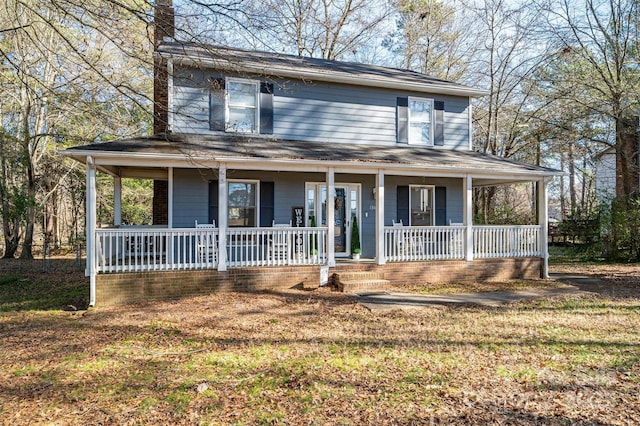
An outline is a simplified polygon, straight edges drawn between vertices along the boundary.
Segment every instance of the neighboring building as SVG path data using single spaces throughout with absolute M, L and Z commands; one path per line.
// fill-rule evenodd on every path
M 547 179 L 560 173 L 554 170 L 477 153 L 471 150 L 472 98 L 486 95 L 484 91 L 404 70 L 219 47 L 194 45 L 166 39 L 156 46 L 155 130 L 157 135 L 71 148 L 62 153 L 87 165 L 87 273 L 91 278 L 91 304 L 107 304 L 205 293 L 222 289 L 259 289 L 321 283 L 321 271 L 341 284 L 360 278 L 379 284 L 383 278 L 394 283 L 504 278 L 546 275 Z M 473 187 L 537 181 L 541 190 L 537 196 L 540 224 L 528 226 L 473 226 L 472 221 Z M 120 222 L 120 181 L 122 177 L 155 178 L 154 227 L 123 227 Z M 96 170 L 114 176 L 114 223 L 112 228 L 96 229 Z M 363 262 L 349 262 L 351 223 L 358 218 Z M 166 3 L 156 15 L 167 17 L 168 25 L 155 33 L 172 37 L 172 9 Z
M 616 197 L 616 185 L 622 185 L 622 182 L 618 182 L 617 178 L 618 172 L 617 173 L 616 154 L 615 148 L 611 147 L 602 151 L 595 156 L 595 183 L 596 195 L 602 206 L 610 206 L 611 201 Z M 632 169 L 631 176 L 632 182 L 629 186 L 635 189 L 636 192 L 640 192 L 640 175 L 638 171 L 638 164 L 640 164 L 640 154 L 636 148 L 633 148 L 636 152 L 629 155 L 634 159 L 630 162 Z
M 599 201 L 601 206 L 609 206 L 611 202 L 616 196 L 616 156 L 614 148 L 608 148 L 595 156 L 595 186 L 596 196 Z

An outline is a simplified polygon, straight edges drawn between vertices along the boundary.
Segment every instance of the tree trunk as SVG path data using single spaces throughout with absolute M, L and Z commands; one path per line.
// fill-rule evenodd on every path
M 616 119 L 616 197 L 624 201 L 630 195 L 638 192 L 638 140 L 637 117 L 629 118 L 630 117 Z
M 33 168 L 29 160 L 28 171 L 28 183 L 27 194 L 28 198 L 27 213 L 27 220 L 24 239 L 20 259 L 33 259 L 33 255 L 32 251 L 33 245 L 33 237 L 36 218 L 36 205 L 35 201 L 36 197 L 36 191 L 35 178 L 33 175 Z
M 14 258 L 16 252 L 19 246 L 20 239 L 19 230 L 19 221 L 17 220 L 12 221 L 6 220 L 3 216 L 3 228 L 5 244 L 5 249 L 3 257 L 5 259 L 9 259 Z
M 22 101 L 25 102 L 23 120 L 23 130 L 22 134 L 23 140 L 23 153 L 27 175 L 27 193 L 26 216 L 27 220 L 25 230 L 25 236 L 23 241 L 22 250 L 20 257 L 22 259 L 33 259 L 32 249 L 35 218 L 35 209 L 36 189 L 32 155 L 30 144 L 32 141 L 30 136 L 29 123 L 29 119 L 31 111 L 31 105 L 27 94 Z
M 2 206 L 0 216 L 2 219 L 5 248 L 3 256 L 4 259 L 14 258 L 16 252 L 19 246 L 20 240 L 20 227 L 19 214 L 11 203 L 15 196 L 10 187 L 10 183 L 8 167 L 10 167 L 12 160 L 5 151 L 4 141 L 0 139 L 0 202 Z
M 575 184 L 575 169 L 574 148 L 573 143 L 570 142 L 568 146 L 567 156 L 567 160 L 569 173 L 569 184 L 570 204 L 570 208 L 571 218 L 575 219 L 577 200 Z

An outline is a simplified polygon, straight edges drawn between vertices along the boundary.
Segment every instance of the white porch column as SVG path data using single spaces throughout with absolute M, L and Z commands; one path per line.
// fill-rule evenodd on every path
M 473 261 L 474 254 L 473 251 L 473 202 L 472 195 L 473 197 L 472 177 L 466 174 L 463 180 L 463 212 L 464 216 L 463 221 L 466 227 L 465 232 L 465 257 L 466 261 Z
M 168 228 L 173 228 L 173 191 L 174 187 L 173 174 L 173 167 L 169 167 L 167 172 L 168 178 L 168 194 L 167 198 L 168 210 L 167 215 L 168 213 Z
M 90 276 L 90 294 L 89 305 L 94 307 L 96 300 L 96 246 L 95 241 L 97 213 L 96 212 L 96 168 L 92 157 L 88 156 L 86 160 L 86 257 L 86 261 L 87 269 L 85 275 Z
M 218 210 L 219 208 L 218 221 L 219 234 L 218 241 L 218 271 L 227 271 L 227 244 L 228 210 L 227 187 L 226 173 L 227 169 L 226 164 L 222 163 L 219 165 L 218 176 Z
M 544 177 L 537 182 L 537 195 L 538 221 L 541 228 L 539 238 L 539 242 L 542 261 L 542 278 L 549 279 L 548 256 L 548 199 L 547 186 Z
M 385 245 L 384 236 L 385 238 L 384 227 L 384 219 L 385 215 L 384 208 L 384 201 L 385 197 L 384 188 L 384 171 L 379 169 L 375 179 L 376 200 L 375 198 L 376 208 L 375 226 L 376 242 L 376 263 L 383 266 L 386 262 L 385 251 L 384 252 Z
M 335 174 L 333 168 L 328 168 L 326 177 L 327 185 L 327 225 L 328 229 L 327 236 L 327 264 L 331 267 L 335 266 L 335 211 L 334 207 L 335 187 Z
M 167 171 L 167 176 L 168 182 L 167 189 L 167 226 L 169 229 L 173 228 L 173 168 L 169 167 Z M 166 241 L 167 247 L 166 247 L 168 258 L 169 264 L 174 265 L 175 254 L 174 251 L 174 239 L 173 235 L 169 235 Z
M 122 193 L 121 178 L 117 175 L 114 179 L 114 225 L 118 226 L 122 224 Z

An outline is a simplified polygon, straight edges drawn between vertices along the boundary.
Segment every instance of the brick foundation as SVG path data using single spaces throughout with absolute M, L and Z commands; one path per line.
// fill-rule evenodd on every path
M 541 268 L 542 264 L 540 258 L 525 258 L 523 259 L 484 259 L 471 262 L 461 261 L 440 261 L 418 262 L 390 263 L 380 266 L 373 264 L 341 264 L 336 267 L 336 272 L 341 270 L 381 272 L 383 277 L 396 287 L 426 283 L 468 283 L 482 281 L 503 281 L 513 279 L 539 279 L 541 275 Z
M 296 286 L 318 286 L 320 271 L 320 267 L 306 266 L 300 267 L 245 268 L 233 269 L 223 272 L 212 270 L 157 272 L 110 274 L 101 274 L 97 276 L 96 287 L 96 306 L 107 306 L 155 300 L 175 299 L 203 295 L 220 292 L 241 291 L 256 291 L 289 288 Z
M 231 269 L 225 272 L 210 270 L 111 274 L 101 274 L 97 276 L 96 289 L 96 306 L 107 306 L 155 300 L 175 299 L 221 292 L 236 291 L 255 291 L 290 288 L 297 286 L 317 287 L 319 283 L 320 266 L 305 266 L 303 267 L 275 267 Z M 396 287 L 401 287 L 406 284 L 487 281 L 499 281 L 513 279 L 540 279 L 541 261 L 538 257 L 525 259 L 498 259 L 467 261 L 445 261 L 390 263 L 381 266 L 370 263 L 351 263 L 339 264 L 330 270 L 330 276 L 335 272 L 358 271 L 369 271 L 378 273 Z

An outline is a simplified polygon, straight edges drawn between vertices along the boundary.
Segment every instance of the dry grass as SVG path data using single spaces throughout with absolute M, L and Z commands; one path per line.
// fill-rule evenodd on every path
M 594 289 L 594 295 L 514 304 L 499 308 L 439 307 L 416 310 L 372 313 L 341 294 L 317 291 L 252 294 L 224 294 L 178 301 L 65 313 L 45 302 L 44 308 L 0 313 L 0 424 L 430 424 L 639 424 L 640 416 L 640 266 L 586 268 L 609 283 Z M 74 280 L 85 285 L 80 272 L 60 271 L 49 274 L 2 271 L 1 276 L 19 276 L 36 289 L 51 280 L 67 285 Z

